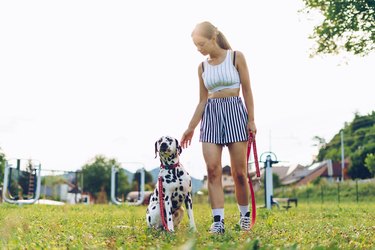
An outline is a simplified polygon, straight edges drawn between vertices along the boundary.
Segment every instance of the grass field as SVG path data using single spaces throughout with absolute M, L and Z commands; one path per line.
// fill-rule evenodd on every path
M 287 211 L 283 209 L 278 209 L 267 210 L 263 208 L 258 209 L 257 224 L 249 233 L 238 231 L 235 226 L 238 221 L 238 211 L 236 205 L 226 203 L 225 212 L 226 233 L 222 235 L 211 235 L 207 231 L 211 223 L 210 209 L 208 204 L 195 204 L 194 210 L 198 233 L 193 233 L 188 231 L 188 221 L 186 217 L 176 232 L 172 234 L 148 229 L 145 220 L 145 206 L 140 207 L 107 205 L 71 205 L 59 206 L 37 205 L 19 206 L 4 204 L 0 204 L 0 236 L 2 249 L 122 249 L 291 249 L 375 249 L 375 203 L 323 203 L 299 204 L 297 208 L 293 207 Z

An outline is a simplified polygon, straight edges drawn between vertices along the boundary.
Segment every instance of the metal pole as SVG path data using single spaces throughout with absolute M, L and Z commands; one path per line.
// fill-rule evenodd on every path
M 115 198 L 116 182 L 116 174 L 118 171 L 115 165 L 113 165 L 111 169 L 111 200 L 114 204 L 119 205 L 121 205 L 121 202 L 117 201 L 116 196 Z
M 358 179 L 356 179 L 356 200 L 357 204 L 359 200 L 358 185 Z
M 343 183 L 344 179 L 344 137 L 343 130 L 341 130 L 341 180 Z
M 271 156 L 269 155 L 267 155 L 266 160 L 266 208 L 271 210 L 272 206 L 273 186 L 272 173 L 272 163 Z

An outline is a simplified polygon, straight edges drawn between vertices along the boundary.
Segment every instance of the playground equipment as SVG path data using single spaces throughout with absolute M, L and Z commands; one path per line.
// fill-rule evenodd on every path
M 273 204 L 274 205 L 279 205 L 274 201 L 273 196 L 273 183 L 272 168 L 272 164 L 275 164 L 279 162 L 277 159 L 276 155 L 272 152 L 268 151 L 270 152 L 265 152 L 261 154 L 260 159 L 261 163 L 262 161 L 263 163 L 262 158 L 265 154 L 266 156 L 266 160 L 264 161 L 265 175 L 264 179 L 265 193 L 265 206 L 267 209 L 271 209 Z
M 119 205 L 125 204 L 132 205 L 140 205 L 144 202 L 145 196 L 145 169 L 142 163 L 124 163 L 121 165 L 126 165 L 135 164 L 143 166 L 139 168 L 138 168 L 135 173 L 139 173 L 140 175 L 140 179 L 138 182 L 138 197 L 137 201 L 133 202 L 125 202 L 123 197 L 122 199 L 118 197 L 119 177 L 119 171 L 124 170 L 124 168 L 116 166 L 112 166 L 111 173 L 111 200 L 114 204 Z
M 83 186 L 83 175 L 81 171 L 77 171 L 53 170 L 42 169 L 42 180 L 41 197 L 42 197 L 54 200 L 62 201 L 68 204 L 72 204 L 85 203 L 83 200 L 83 194 L 82 190 Z
M 35 160 L 12 159 L 6 161 L 4 172 L 3 191 L 3 200 L 8 203 L 21 205 L 24 204 L 32 204 L 36 202 L 40 196 L 41 178 L 41 162 L 35 163 Z

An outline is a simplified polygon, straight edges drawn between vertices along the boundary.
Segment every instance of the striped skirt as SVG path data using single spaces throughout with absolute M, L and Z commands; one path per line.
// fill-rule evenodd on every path
M 240 96 L 234 96 L 236 97 L 216 98 L 208 99 L 202 118 L 200 128 L 200 142 L 204 142 L 225 145 L 235 142 L 246 141 L 248 140 L 248 133 L 247 128 L 248 114 Z

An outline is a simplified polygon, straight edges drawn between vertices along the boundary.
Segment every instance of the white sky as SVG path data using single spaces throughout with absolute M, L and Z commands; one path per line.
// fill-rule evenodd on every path
M 343 125 L 353 119 L 355 111 L 365 115 L 375 108 L 374 87 L 375 54 L 366 57 L 332 56 L 309 58 L 309 50 L 314 43 L 308 37 L 318 20 L 297 12 L 303 7 L 302 0 L 278 1 L 196 1 L 149 0 L 137 1 L 1 1 L 0 7 L 0 146 L 8 158 L 31 158 L 40 160 L 45 169 L 76 170 L 99 153 L 122 162 L 142 162 L 149 171 L 160 164 L 154 157 L 154 143 L 161 135 L 170 135 L 180 139 L 191 118 L 198 101 L 198 87 L 197 66 L 204 58 L 195 48 L 190 36 L 192 30 L 197 23 L 206 20 L 210 21 L 224 33 L 233 48 L 245 54 L 249 68 L 255 103 L 258 154 L 271 150 L 286 164 L 309 164 L 317 150 L 312 139 L 316 134 L 329 140 Z M 181 161 L 194 177 L 202 179 L 206 172 L 199 141 L 199 127 L 197 127 L 192 146 L 182 152 Z M 230 163 L 226 148 L 223 155 L 223 165 Z

